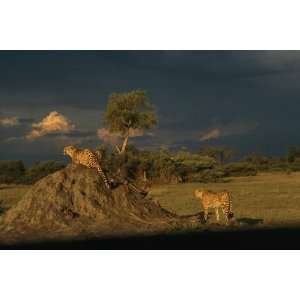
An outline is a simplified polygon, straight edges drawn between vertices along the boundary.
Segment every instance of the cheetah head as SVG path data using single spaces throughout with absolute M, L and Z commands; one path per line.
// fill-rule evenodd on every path
M 68 155 L 72 157 L 72 155 L 76 150 L 77 149 L 73 146 L 72 145 L 64 147 L 64 155 Z
M 195 197 L 198 198 L 202 198 L 204 193 L 204 190 L 202 189 L 196 189 L 194 192 Z

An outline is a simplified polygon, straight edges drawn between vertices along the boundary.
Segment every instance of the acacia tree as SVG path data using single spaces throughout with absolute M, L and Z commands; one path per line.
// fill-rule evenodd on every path
M 105 114 L 104 123 L 105 127 L 113 134 L 120 136 L 123 140 L 121 147 L 116 146 L 119 153 L 124 153 L 126 149 L 128 142 L 130 136 L 142 135 L 144 131 L 150 129 L 156 125 L 158 121 L 156 113 L 147 96 L 145 91 L 141 90 L 136 90 L 126 93 L 114 93 L 109 96 L 108 102 Z

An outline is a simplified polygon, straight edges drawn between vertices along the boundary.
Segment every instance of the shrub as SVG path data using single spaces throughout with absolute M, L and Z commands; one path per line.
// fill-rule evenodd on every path
M 187 151 L 178 151 L 173 157 L 174 160 L 182 165 L 190 172 L 197 172 L 201 170 L 210 169 L 216 164 L 216 160 L 213 158 L 206 155 L 197 154 L 191 153 Z
M 300 163 L 299 159 L 296 159 L 294 162 L 294 163 L 288 165 L 287 168 L 288 169 L 291 171 L 295 172 L 300 171 Z
M 153 183 L 168 183 L 193 182 L 216 182 L 223 181 L 222 178 L 229 176 L 245 176 L 256 175 L 257 172 L 254 164 L 249 162 L 239 163 L 232 163 L 224 166 L 217 163 L 216 159 L 207 155 L 200 153 L 194 153 L 184 150 L 180 150 L 175 153 L 163 148 L 153 151 L 139 150 L 132 145 L 128 145 L 126 152 L 121 154 L 114 151 L 109 152 L 105 150 L 105 155 L 102 156 L 102 166 L 110 175 L 119 174 L 128 177 L 133 180 L 140 181 L 149 181 Z
M 194 182 L 200 182 L 204 183 L 215 182 L 224 182 L 224 178 L 226 174 L 225 174 L 224 170 L 220 169 L 208 169 L 191 175 L 189 179 L 189 181 Z
M 61 169 L 65 167 L 65 163 L 58 161 L 42 161 L 35 163 L 30 169 L 26 170 L 25 175 L 20 182 L 21 183 L 28 184 L 32 184 L 44 177 Z
M 257 174 L 257 170 L 255 166 L 253 164 L 245 162 L 239 162 L 237 163 L 231 163 L 224 166 L 224 167 L 225 176 L 254 176 Z
M 24 175 L 25 169 L 24 165 L 22 161 L 0 161 L 0 183 L 5 183 L 7 184 L 11 183 L 15 183 Z

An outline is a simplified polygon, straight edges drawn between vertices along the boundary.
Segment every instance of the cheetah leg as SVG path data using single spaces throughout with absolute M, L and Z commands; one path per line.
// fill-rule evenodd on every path
M 204 208 L 204 218 L 205 222 L 207 222 L 208 214 L 208 209 L 206 208 Z
M 219 213 L 218 208 L 215 209 L 216 217 L 216 218 L 219 223 Z
M 227 225 L 228 223 L 228 214 L 227 214 L 225 209 L 223 208 L 222 210 L 225 217 L 226 223 Z

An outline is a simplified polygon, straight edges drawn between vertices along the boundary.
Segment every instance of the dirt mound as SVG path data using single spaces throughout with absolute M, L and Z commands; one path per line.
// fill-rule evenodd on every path
M 168 230 L 190 222 L 166 211 L 158 204 L 147 197 L 143 197 L 140 193 L 132 191 L 126 184 L 121 184 L 111 191 L 107 190 L 95 171 L 82 166 L 70 165 L 64 169 L 50 175 L 36 183 L 18 204 L 3 215 L 0 225 L 0 231 L 4 241 L 9 242 L 22 241 L 35 239 L 39 240 L 64 238 L 69 237 L 77 238 L 117 234 L 121 235 L 139 232 L 150 232 L 162 230 Z

